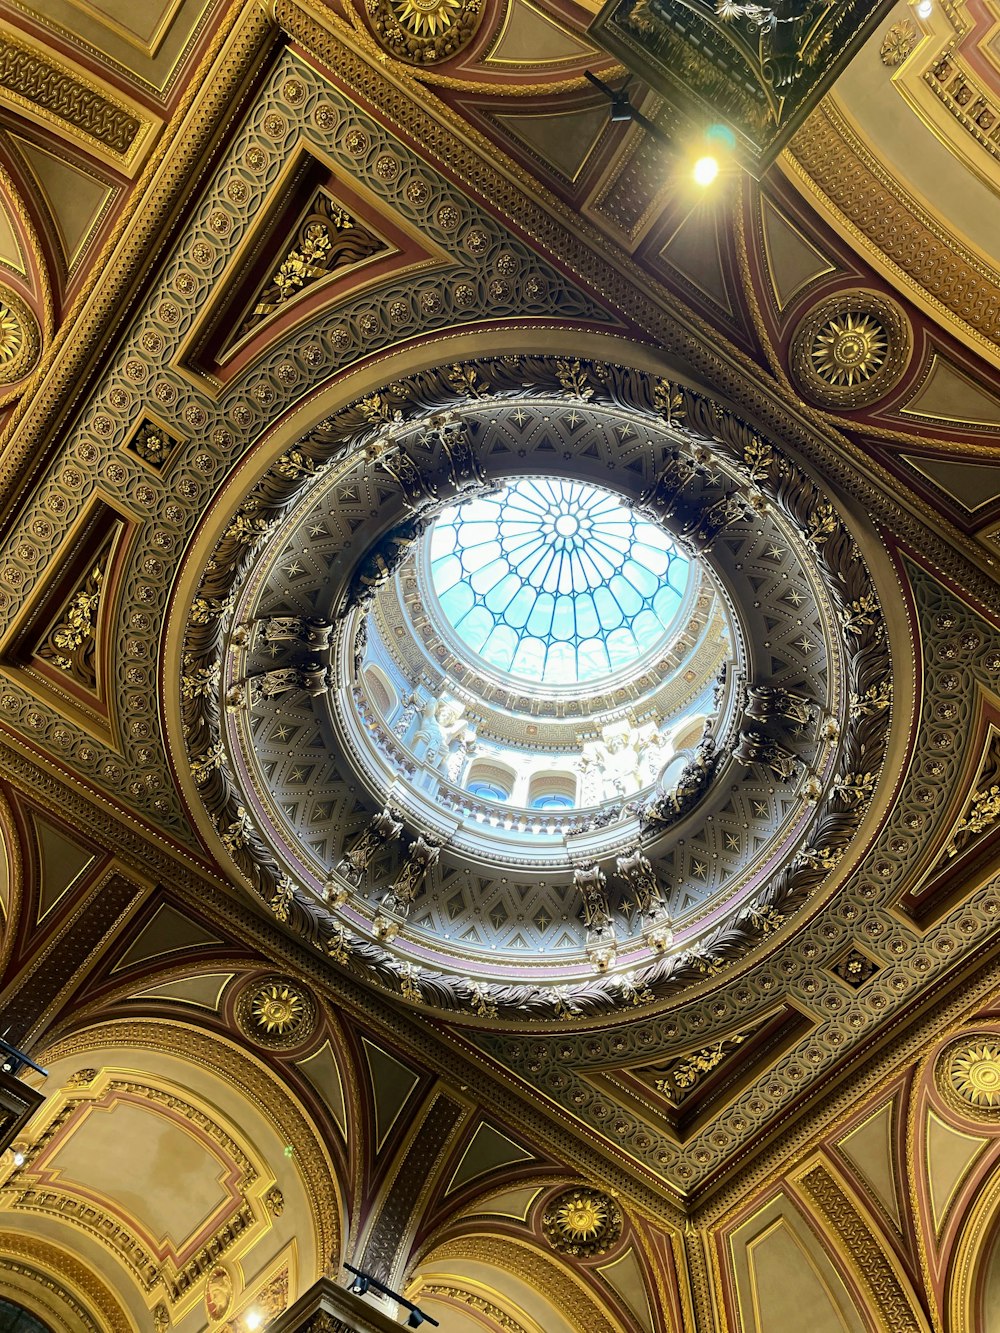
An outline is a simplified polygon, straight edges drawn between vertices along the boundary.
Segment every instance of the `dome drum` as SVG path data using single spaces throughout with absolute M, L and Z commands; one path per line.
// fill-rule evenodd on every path
M 592 368 L 589 400 L 564 390 L 557 367 L 541 359 L 512 369 L 508 359 L 476 364 L 491 392 L 463 399 L 442 373 L 391 386 L 408 406 L 402 421 L 366 423 L 348 408 L 338 424 L 350 441 L 328 429 L 299 443 L 299 484 L 268 512 L 259 485 L 221 542 L 193 613 L 188 658 L 197 670 L 221 666 L 219 704 L 189 700 L 189 736 L 196 781 L 239 871 L 281 918 L 336 957 L 429 1004 L 524 1016 L 611 1005 L 633 985 L 652 998 L 700 980 L 776 929 L 836 868 L 871 797 L 888 720 L 888 654 L 871 579 L 832 503 L 772 445 L 695 393 L 684 391 L 684 421 L 656 409 L 662 383 L 614 366 Z M 499 625 L 495 540 L 480 565 L 459 568 L 454 557 L 471 525 L 543 491 L 553 500 L 540 559 L 573 544 L 574 503 L 656 531 L 688 568 L 687 582 L 630 659 L 583 657 L 575 630 L 577 681 L 532 679 L 540 649 L 531 646 L 521 679 L 514 637 L 492 652 L 486 613 L 475 636 L 463 637 L 463 607 L 483 606 Z M 436 576 L 435 559 L 469 583 L 459 608 Z M 275 646 L 273 623 L 298 621 L 312 630 Z M 267 520 L 238 551 L 236 537 L 252 512 Z M 550 643 L 560 625 L 547 610 Z

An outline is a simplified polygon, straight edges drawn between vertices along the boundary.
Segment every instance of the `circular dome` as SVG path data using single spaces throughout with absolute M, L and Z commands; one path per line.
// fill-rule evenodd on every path
M 681 605 L 688 580 L 688 563 L 665 529 L 630 509 L 619 496 L 586 482 L 547 477 L 517 479 L 497 494 L 480 496 L 442 513 L 430 531 L 430 568 L 437 604 L 460 646 L 489 668 L 548 689 L 594 682 L 626 669 L 663 647 Z
M 622 498 L 595 484 L 545 476 L 497 479 L 493 486 L 438 514 L 358 615 L 361 650 L 344 685 L 333 693 L 333 718 L 344 747 L 354 753 L 372 794 L 425 826 L 447 811 L 449 852 L 488 862 L 565 871 L 581 827 L 598 819 L 604 840 L 617 841 L 637 818 L 635 804 L 646 797 L 680 750 L 697 741 L 718 711 L 718 675 L 733 653 L 733 634 L 719 590 L 705 565 L 681 554 L 666 527 L 631 510 Z
M 239 875 L 285 924 L 336 958 L 415 1000 L 444 1009 L 547 1018 L 661 997 L 713 977 L 813 901 L 846 854 L 868 809 L 888 732 L 892 669 L 877 594 L 857 546 L 828 497 L 774 445 L 697 393 L 679 395 L 688 424 L 678 424 L 673 387 L 604 362 L 593 371 L 593 402 L 569 391 L 561 363 L 503 358 L 475 363 L 483 391 L 464 396 L 450 368 L 390 385 L 387 410 L 411 413 L 372 421 L 370 403 L 347 406 L 255 483 L 213 548 L 188 619 L 181 714 L 196 799 Z M 630 662 L 617 668 L 610 650 L 597 678 L 544 682 L 488 662 L 488 639 L 465 641 L 459 612 L 447 616 L 434 539 L 449 525 L 456 546 L 482 503 L 492 506 L 495 550 L 461 575 L 488 608 L 493 630 L 507 603 L 486 604 L 497 578 L 475 587 L 475 576 L 500 557 L 537 604 L 545 593 L 544 560 L 575 547 L 588 515 L 618 504 L 636 556 L 640 523 L 650 523 L 676 608 L 660 606 L 658 628 L 642 640 L 635 609 Z M 523 487 L 533 496 L 539 573 L 503 554 L 502 514 Z M 551 614 L 533 637 L 579 650 L 585 634 L 560 635 L 553 589 Z M 657 609 L 639 574 L 632 588 Z

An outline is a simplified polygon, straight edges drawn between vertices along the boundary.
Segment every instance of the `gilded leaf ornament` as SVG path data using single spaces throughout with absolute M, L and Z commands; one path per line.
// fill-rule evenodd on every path
M 72 596 L 36 652 L 39 657 L 87 688 L 93 690 L 97 682 L 96 649 L 96 628 L 105 574 L 106 550 L 100 562 L 92 567 L 81 585 Z
M 284 305 L 317 282 L 386 250 L 386 243 L 365 228 L 323 191 L 319 191 L 296 226 L 293 236 L 261 287 L 239 331 L 239 337 L 251 333 Z

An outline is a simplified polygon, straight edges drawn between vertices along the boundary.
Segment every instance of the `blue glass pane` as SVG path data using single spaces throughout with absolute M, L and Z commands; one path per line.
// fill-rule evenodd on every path
M 567 795 L 559 794 L 541 795 L 531 801 L 531 809 L 542 810 L 568 809 L 574 806 L 573 798 Z
M 568 685 L 596 680 L 629 666 L 666 638 L 687 587 L 688 564 L 666 531 L 635 513 L 611 493 L 586 484 L 556 479 L 532 478 L 512 482 L 499 494 L 480 497 L 440 514 L 429 534 L 431 576 L 443 613 L 470 651 L 498 670 L 536 684 Z
M 504 801 L 508 800 L 508 793 L 495 784 L 481 781 L 470 783 L 468 787 L 469 793 L 482 799 Z

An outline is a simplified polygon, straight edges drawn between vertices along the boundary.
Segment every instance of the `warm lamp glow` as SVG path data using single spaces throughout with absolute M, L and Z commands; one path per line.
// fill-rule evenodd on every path
M 263 1323 L 263 1316 L 261 1312 L 255 1309 L 251 1309 L 245 1316 L 244 1322 L 247 1330 L 257 1330 L 261 1328 Z
M 930 18 L 933 10 L 933 0 L 919 0 L 915 7 L 918 17 L 925 20 Z
M 719 164 L 717 159 L 711 156 L 705 156 L 698 159 L 693 168 L 693 174 L 695 182 L 702 186 L 708 186 L 714 181 L 719 172 Z

